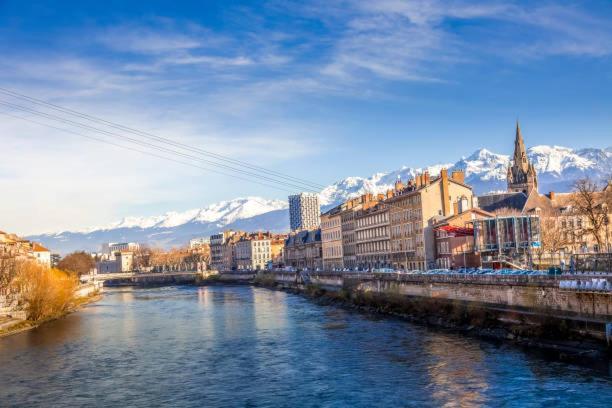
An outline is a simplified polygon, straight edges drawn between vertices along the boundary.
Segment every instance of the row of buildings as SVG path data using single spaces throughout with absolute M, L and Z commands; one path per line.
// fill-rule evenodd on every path
M 539 194 L 536 168 L 529 162 L 520 127 L 517 122 L 512 163 L 507 172 L 507 192 L 476 197 L 466 181 L 464 172 L 442 170 L 436 176 L 425 172 L 404 183 L 399 179 L 393 188 L 382 194 L 366 194 L 347 201 L 327 211 L 320 216 L 320 225 L 307 224 L 304 220 L 313 220 L 318 214 L 318 203 L 313 207 L 314 197 L 302 194 L 290 197 L 290 223 L 293 230 L 286 243 L 285 254 L 286 264 L 297 268 L 348 269 L 388 268 L 410 270 L 480 266 L 485 263 L 510 266 L 525 266 L 533 261 L 532 253 L 549 245 L 551 225 L 558 230 L 562 238 L 557 249 L 567 254 L 579 252 L 601 251 L 609 247 L 609 232 L 606 228 L 599 243 L 592 237 L 589 218 L 572 207 L 573 193 L 557 193 Z M 609 204 L 612 188 L 609 183 L 605 189 L 592 194 L 600 213 L 606 213 L 605 220 L 609 219 Z M 545 224 L 547 230 L 542 233 L 542 219 L 553 222 Z M 301 208 L 299 204 L 307 199 L 307 204 Z M 600 244 L 605 240 L 606 248 Z
M 275 234 L 268 232 L 262 232 L 250 233 L 242 231 L 227 230 L 210 236 L 210 265 L 212 269 L 223 270 L 262 270 L 274 266 L 281 266 L 284 262 L 284 248 L 287 234 Z
M 0 231 L 0 259 L 10 259 L 14 258 L 21 259 L 31 259 L 45 266 L 50 267 L 59 261 L 59 255 L 53 254 L 41 244 L 21 238 L 16 235 Z
M 545 251 L 570 253 L 609 251 L 609 233 L 607 226 L 612 188 L 610 184 L 601 191 L 593 192 L 592 197 L 599 213 L 606 220 L 606 230 L 601 232 L 598 240 L 594 239 L 592 224 L 588 216 L 573 207 L 575 193 L 539 193 L 536 170 L 528 158 L 520 127 L 517 121 L 512 161 L 507 171 L 507 191 L 476 197 L 462 170 L 449 171 L 443 168 L 438 174 L 422 173 L 405 182 L 398 179 L 392 188 L 380 194 L 367 193 L 343 202 L 321 214 L 318 194 L 305 193 L 289 196 L 289 214 L 291 231 L 287 236 L 236 231 L 225 231 L 210 237 L 211 264 L 214 269 L 262 269 L 268 266 L 289 266 L 300 269 L 381 269 L 418 270 L 483 266 L 499 266 L 522 267 L 533 266 L 534 253 Z M 552 228 L 558 232 L 557 242 L 551 243 Z

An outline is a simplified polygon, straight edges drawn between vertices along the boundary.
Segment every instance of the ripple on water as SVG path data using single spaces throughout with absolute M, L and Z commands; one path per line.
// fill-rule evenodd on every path
M 121 288 L 109 290 L 103 300 L 65 318 L 31 331 L 0 339 L 0 406 L 128 406 L 145 407 L 159 405 L 194 407 L 209 406 L 299 407 L 444 406 L 607 406 L 612 398 L 612 383 L 606 374 L 591 369 L 547 360 L 516 348 L 429 329 L 398 320 L 364 315 L 333 307 L 316 305 L 299 296 L 259 288 L 214 286 L 210 287 L 173 287 L 142 289 Z

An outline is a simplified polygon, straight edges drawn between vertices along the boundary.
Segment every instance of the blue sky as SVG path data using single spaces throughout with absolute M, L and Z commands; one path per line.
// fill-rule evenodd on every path
M 554 144 L 572 147 L 607 147 L 612 139 L 612 5 L 609 1 L 574 2 L 354 1 L 234 1 L 170 2 L 76 1 L 48 2 L 0 0 L 0 86 L 289 174 L 327 184 L 350 175 L 368 176 L 376 171 L 454 161 L 482 147 L 504 154 L 511 152 L 514 121 L 520 118 L 527 145 Z M 191 208 L 247 194 L 284 199 L 284 192 L 123 151 L 73 136 L 3 117 L 0 123 L 0 187 L 12 199 L 0 201 L 0 228 L 25 233 L 76 228 L 104 224 L 126 215 L 148 215 Z

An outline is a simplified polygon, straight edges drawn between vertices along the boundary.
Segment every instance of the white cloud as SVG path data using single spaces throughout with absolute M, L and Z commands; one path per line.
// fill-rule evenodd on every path
M 476 5 L 466 2 L 380 0 L 367 2 L 353 1 L 300 5 L 293 11 L 324 26 L 314 35 L 295 27 L 269 27 L 253 18 L 244 32 L 221 34 L 192 23 L 179 23 L 165 19 L 92 30 L 91 37 L 75 31 L 71 37 L 96 39 L 94 50 L 88 40 L 75 47 L 28 51 L 15 49 L 0 61 L 0 81 L 18 91 L 221 154 L 295 174 L 292 159 L 309 159 L 323 149 L 333 152 L 342 141 L 327 136 L 327 123 L 314 123 L 306 116 L 298 118 L 292 107 L 305 99 L 386 97 L 388 81 L 452 82 L 454 65 L 501 57 L 520 62 L 522 57 L 541 58 L 552 55 L 598 57 L 612 54 L 612 27 L 600 18 L 575 7 L 539 4 L 526 6 L 503 2 Z M 157 203 L 175 203 L 188 198 L 212 201 L 237 195 L 226 178 L 209 175 L 202 177 L 199 171 L 133 153 L 2 118 L 0 122 L 0 179 L 2 227 L 28 233 L 102 224 L 128 214 L 126 209 Z M 493 22 L 507 36 L 485 28 L 484 42 L 475 46 L 448 26 L 452 20 Z M 240 193 L 262 195 L 260 191 L 241 191 L 250 187 L 243 183 Z M 156 213 L 179 207 L 152 210 Z

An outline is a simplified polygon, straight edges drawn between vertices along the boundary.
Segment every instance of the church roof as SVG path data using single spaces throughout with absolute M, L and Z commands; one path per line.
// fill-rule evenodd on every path
M 508 192 L 506 193 L 499 193 L 486 195 L 478 197 L 478 204 L 480 208 L 486 211 L 491 212 L 504 208 L 514 209 L 518 211 L 522 211 L 528 198 L 527 195 L 521 192 Z

